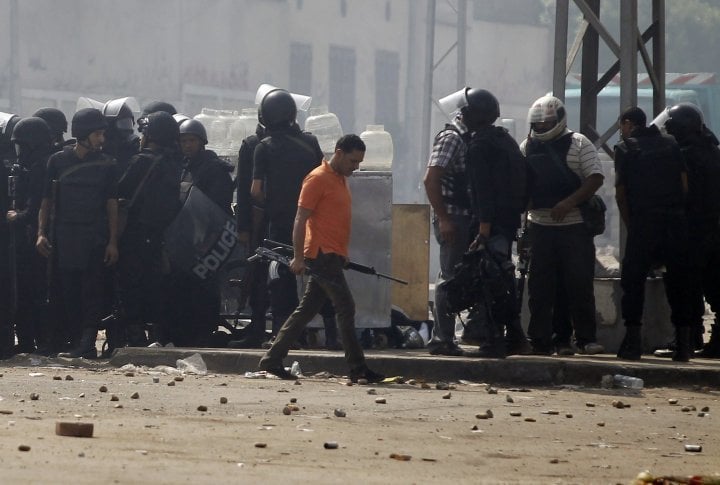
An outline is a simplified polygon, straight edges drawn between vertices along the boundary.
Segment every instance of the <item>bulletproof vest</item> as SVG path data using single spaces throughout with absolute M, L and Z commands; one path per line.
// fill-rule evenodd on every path
M 706 219 L 713 218 L 717 219 L 720 214 L 720 150 L 714 141 L 714 136 L 696 136 L 689 140 L 681 149 L 687 165 L 688 177 L 688 185 L 687 210 L 689 219 Z
M 146 228 L 159 231 L 164 229 L 170 224 L 181 207 L 180 198 L 180 162 L 172 157 L 172 152 L 165 152 L 159 153 L 145 149 L 133 158 L 131 165 L 140 164 L 142 175 L 152 166 L 153 162 L 157 160 L 141 191 L 138 195 L 136 202 L 130 212 L 128 226 L 134 222 Z
M 572 132 L 545 143 L 531 138 L 526 145 L 526 157 L 529 173 L 529 191 L 532 207 L 537 209 L 542 208 L 551 208 L 574 192 L 580 186 L 580 179 L 572 174 L 566 164 L 566 160 L 572 139 Z M 554 150 L 557 160 L 552 155 L 550 149 Z
M 618 147 L 621 151 L 624 164 L 622 169 L 629 206 L 631 211 L 659 210 L 683 208 L 684 198 L 681 176 L 683 169 L 683 163 L 677 145 L 672 137 L 661 134 L 654 125 L 647 128 L 641 128 L 634 131 L 633 136 L 620 143 Z
M 473 194 L 473 207 L 474 211 L 486 209 L 482 206 L 491 205 L 495 212 L 510 217 L 516 216 L 525 210 L 527 203 L 527 161 L 520 151 L 518 145 L 505 128 L 492 126 L 485 129 L 478 130 L 470 143 L 466 160 L 466 164 Z M 491 194 L 477 193 L 481 190 L 487 190 Z
M 195 158 L 189 161 L 182 171 L 181 190 L 187 190 L 187 185 L 193 185 L 198 188 L 225 211 L 229 211 L 232 197 L 232 186 L 228 174 L 228 165 L 218 157 L 214 151 L 208 150 L 202 150 Z
M 106 204 L 107 200 L 104 190 L 115 167 L 114 161 L 102 153 L 93 152 L 89 153 L 84 160 L 78 159 L 72 147 L 67 147 L 53 155 L 59 166 L 63 167 L 58 174 L 58 183 L 56 216 L 59 223 L 78 224 L 98 224 L 107 220 Z
M 472 205 L 468 191 L 468 185 L 467 174 L 465 171 L 459 172 L 453 172 L 446 170 L 441 178 L 441 182 L 448 190 L 451 195 L 444 193 L 443 198 L 446 204 L 468 209 L 471 209 Z M 472 135 L 469 131 L 463 134 L 459 131 L 455 125 L 451 124 L 446 124 L 444 129 L 437 134 L 434 141 L 435 144 L 445 131 L 450 130 L 455 132 L 460 136 L 464 143 L 462 149 L 467 151 L 467 146 L 471 139 Z
M 266 208 L 271 219 L 288 218 L 294 218 L 297 208 L 297 203 L 304 178 L 310 171 L 319 166 L 322 160 L 322 153 L 316 138 L 309 134 L 294 130 L 276 132 L 265 138 L 261 142 L 267 149 L 267 172 L 265 184 Z

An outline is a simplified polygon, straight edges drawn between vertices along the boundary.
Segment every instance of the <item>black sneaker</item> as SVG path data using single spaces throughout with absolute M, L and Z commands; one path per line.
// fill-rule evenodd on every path
M 266 368 L 261 366 L 258 370 L 264 371 L 269 374 L 275 375 L 277 377 L 283 380 L 296 380 L 299 378 L 288 371 L 282 366 L 272 367 Z
M 386 377 L 382 374 L 378 373 L 371 370 L 366 366 L 361 367 L 351 371 L 349 376 L 352 383 L 357 383 L 359 379 L 363 379 L 367 381 L 367 383 L 377 383 L 382 382 Z
M 460 356 L 464 355 L 463 351 L 458 345 L 454 343 L 442 342 L 432 343 L 428 344 L 428 349 L 430 354 L 433 355 Z

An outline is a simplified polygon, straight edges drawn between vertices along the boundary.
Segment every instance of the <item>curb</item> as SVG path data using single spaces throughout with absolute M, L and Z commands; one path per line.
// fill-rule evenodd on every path
M 592 387 L 600 387 L 602 376 L 620 374 L 642 378 L 646 387 L 680 387 L 701 386 L 720 387 L 720 366 L 716 360 L 698 359 L 688 363 L 675 363 L 666 359 L 649 357 L 637 362 L 621 361 L 610 355 L 559 357 L 529 356 L 513 356 L 503 360 L 462 357 L 431 356 L 424 351 L 393 350 L 389 351 L 366 351 L 366 358 L 371 368 L 388 376 L 400 376 L 431 381 L 453 381 L 464 380 L 509 385 L 542 386 L 573 385 Z M 208 371 L 216 373 L 239 374 L 255 370 L 264 350 L 208 349 L 167 349 L 123 348 L 117 350 L 109 361 L 110 365 L 118 367 L 129 364 L 151 367 L 162 365 L 175 366 L 177 361 L 199 352 L 207 366 Z M 336 375 L 347 375 L 348 370 L 343 353 L 330 351 L 292 351 L 285 361 L 286 366 L 297 359 L 306 377 L 324 371 Z

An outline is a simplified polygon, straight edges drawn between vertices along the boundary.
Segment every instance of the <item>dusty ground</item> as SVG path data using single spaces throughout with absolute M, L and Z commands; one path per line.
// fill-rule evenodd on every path
M 347 385 L 341 378 L 304 378 L 299 385 L 274 379 L 249 379 L 239 375 L 187 375 L 179 382 L 172 375 L 137 369 L 132 372 L 111 368 L 86 369 L 0 366 L 0 466 L 2 483 L 364 483 L 629 483 L 641 470 L 648 469 L 653 473 L 683 475 L 720 473 L 720 387 L 695 390 L 646 389 L 636 395 L 627 391 L 573 388 L 524 390 L 500 388 L 494 395 L 481 383 L 453 383 L 450 390 L 438 390 L 434 382 L 425 390 L 418 384 Z M 56 421 L 93 422 L 94 438 L 73 438 L 54 435 Z M 685 453 L 684 444 L 702 444 L 702 453 Z M 286 416 L 282 409 L 295 398 L 298 410 Z M 475 416 L 490 409 L 495 417 L 480 420 Z M 632 407 L 620 409 L 611 404 L 619 399 Z M 408 455 L 409 462 L 391 458 L 391 454 Z M 325 442 L 337 442 L 338 449 L 324 449 Z M 336 417 L 335 409 L 345 410 L 346 417 Z M 702 418 L 698 415 L 706 405 L 710 409 Z M 31 447 L 29 451 L 19 451 L 21 444 Z

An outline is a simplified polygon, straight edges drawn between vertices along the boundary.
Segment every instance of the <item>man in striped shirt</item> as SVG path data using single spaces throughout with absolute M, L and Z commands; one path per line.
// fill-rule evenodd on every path
M 529 189 L 531 202 L 530 227 L 533 254 L 528 281 L 530 320 L 528 332 L 535 354 L 550 355 L 557 349 L 569 347 L 570 342 L 553 342 L 553 314 L 556 304 L 556 288 L 560 285 L 565 289 L 566 303 L 574 329 L 576 345 L 580 353 L 595 354 L 605 350 L 596 341 L 595 305 L 593 284 L 595 256 L 593 237 L 585 227 L 578 205 L 587 200 L 602 186 L 604 178 L 596 149 L 588 138 L 567 128 L 566 115 L 563 103 L 553 96 L 544 96 L 535 101 L 529 110 L 528 119 L 531 129 L 528 139 L 522 143 L 521 150 L 527 157 L 529 169 Z
M 464 354 L 455 339 L 455 315 L 447 313 L 447 293 L 443 283 L 454 277 L 454 269 L 468 248 L 475 234 L 471 234 L 471 194 L 466 171 L 466 158 L 467 144 L 474 130 L 483 123 L 487 115 L 485 107 L 485 91 L 467 87 L 440 100 L 441 107 L 445 105 L 447 100 L 451 107 L 448 111 L 459 110 L 459 114 L 436 135 L 424 179 L 426 193 L 433 210 L 433 225 L 436 238 L 440 246 L 440 270 L 436 283 L 435 290 L 433 335 L 428 345 L 429 352 L 433 355 L 459 356 Z

